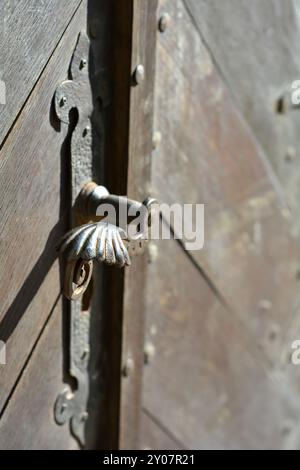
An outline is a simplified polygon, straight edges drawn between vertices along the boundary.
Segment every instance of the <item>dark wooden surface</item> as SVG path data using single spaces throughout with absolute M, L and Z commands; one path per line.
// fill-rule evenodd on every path
M 66 372 L 67 343 L 66 324 L 60 294 L 62 268 L 56 259 L 55 244 L 68 225 L 68 129 L 59 124 L 53 114 L 52 98 L 57 85 L 66 78 L 79 31 L 89 23 L 98 70 L 109 67 L 111 88 L 111 106 L 103 111 L 99 102 L 96 112 L 105 117 L 105 171 L 98 177 L 111 191 L 141 200 L 150 194 L 167 203 L 205 203 L 205 246 L 201 252 L 187 252 L 183 243 L 173 240 L 151 244 L 143 257 L 134 259 L 131 268 L 124 272 L 104 268 L 95 298 L 97 318 L 92 335 L 97 357 L 90 374 L 100 377 L 101 387 L 93 386 L 100 403 L 90 400 L 89 447 L 158 449 L 213 448 L 299 448 L 300 378 L 290 361 L 291 343 L 300 335 L 299 307 L 300 303 L 299 200 L 300 169 L 297 147 L 297 131 L 300 123 L 299 110 L 290 107 L 290 84 L 299 77 L 299 2 L 290 0 L 223 0 L 163 0 L 115 2 L 6 0 L 0 5 L 0 79 L 6 81 L 6 106 L 1 105 L 0 208 L 0 290 L 2 301 L 0 312 L 0 339 L 7 342 L 7 366 L 0 366 L 0 448 L 78 448 L 66 426 L 58 428 L 53 419 L 53 404 L 68 378 Z M 145 80 L 132 87 L 132 74 L 138 63 L 145 66 Z M 164 33 L 158 31 L 158 18 L 166 11 L 171 21 Z M 102 161 L 97 153 L 94 164 L 102 172 Z M 153 151 L 153 132 L 161 136 Z
M 149 2 L 141 2 L 134 0 L 133 8 L 131 74 L 138 64 L 143 64 L 145 71 L 145 78 L 142 83 L 131 88 L 130 99 L 129 148 L 127 190 L 128 197 L 142 201 L 149 195 L 150 169 L 152 145 L 154 83 L 155 71 L 156 19 L 156 0 Z M 123 321 L 122 367 L 123 371 L 128 361 L 132 361 L 133 367 L 127 375 L 122 377 L 121 389 L 120 448 L 138 448 L 140 437 L 140 422 L 142 382 L 144 332 L 144 285 L 145 279 L 146 257 L 142 256 L 135 259 L 130 269 L 125 271 Z
M 223 2 L 204 2 L 161 0 L 158 14 L 168 12 L 172 20 L 165 33 L 159 33 L 157 52 L 154 129 L 161 134 L 161 141 L 152 155 L 152 194 L 163 203 L 205 203 L 205 245 L 202 251 L 184 251 L 184 244 L 166 241 L 162 246 L 150 248 L 150 262 L 147 284 L 147 342 L 152 343 L 156 351 L 153 361 L 145 367 L 143 404 L 160 427 L 171 434 L 185 447 L 243 448 L 297 448 L 300 439 L 296 424 L 299 414 L 297 395 L 298 379 L 297 372 L 290 363 L 291 341 L 298 335 L 299 287 L 299 236 L 288 207 L 289 203 L 280 173 L 275 174 L 276 165 L 269 154 L 271 146 L 275 145 L 266 129 L 272 127 L 279 140 L 281 129 L 272 102 L 265 127 L 258 134 L 260 106 L 266 110 L 267 98 L 261 101 L 265 81 L 258 82 L 265 63 L 258 64 L 257 54 L 267 54 L 267 45 L 261 48 L 245 34 L 250 58 L 246 69 L 247 55 L 237 46 L 248 19 L 252 34 L 263 25 L 270 25 L 267 2 Z M 278 58 L 284 55 L 285 39 L 279 35 L 279 19 L 275 29 Z M 283 29 L 289 24 L 296 30 L 290 4 L 284 14 Z M 249 97 L 251 76 L 256 83 L 250 100 L 261 103 L 254 109 L 245 107 Z M 234 44 L 236 48 L 230 56 L 220 57 L 227 44 Z M 279 18 L 281 9 L 277 1 L 277 6 L 271 14 Z M 275 96 L 278 76 L 274 82 L 269 73 L 269 89 L 275 82 Z M 291 62 L 289 70 L 296 70 L 289 55 L 282 60 Z M 204 38 L 200 27 L 207 21 Z M 240 70 L 231 81 L 234 74 L 233 67 Z
M 111 60 L 112 104 L 109 109 L 109 125 L 107 130 L 105 160 L 104 183 L 112 194 L 127 194 L 128 148 L 129 112 L 130 103 L 132 26 L 133 12 L 133 1 L 121 2 L 114 0 L 112 4 L 111 43 L 110 56 Z M 103 300 L 104 306 L 102 344 L 105 359 L 103 371 L 105 379 L 103 385 L 103 410 L 99 424 L 100 436 L 100 445 L 102 449 L 115 449 L 119 448 L 120 426 L 120 417 L 121 375 L 123 296 L 124 292 L 124 270 L 107 268 L 103 266 Z
M 29 69 L 23 66 L 24 82 L 19 88 L 19 95 L 10 87 L 7 94 L 11 106 L 9 110 L 10 122 L 3 113 L 2 175 L 3 193 L 1 232 L 1 251 L 5 268 L 0 274 L 3 285 L 3 302 L 0 318 L 1 340 L 6 340 L 9 367 L 5 366 L 0 380 L 2 413 L 0 423 L 2 434 L 1 447 L 6 448 L 67 448 L 74 445 L 68 437 L 67 427 L 57 429 L 53 417 L 53 408 L 56 395 L 67 380 L 66 366 L 68 353 L 67 322 L 60 308 L 60 292 L 62 269 L 56 259 L 55 244 L 68 225 L 69 146 L 68 129 L 59 124 L 53 113 L 52 100 L 57 85 L 68 76 L 68 69 L 79 31 L 89 23 L 89 31 L 93 40 L 92 52 L 98 56 L 97 72 L 111 64 L 112 107 L 100 111 L 111 124 L 104 147 L 108 156 L 105 171 L 99 179 L 113 191 L 143 200 L 148 194 L 149 169 L 152 140 L 152 107 L 155 55 L 147 55 L 148 39 L 154 46 L 156 34 L 155 3 L 142 5 L 138 2 L 124 2 L 122 8 L 126 14 L 121 16 L 118 2 L 111 6 L 106 2 L 97 5 L 92 1 L 83 2 L 75 14 L 78 4 L 69 2 L 67 10 L 63 2 L 43 8 L 34 2 L 29 3 L 20 33 L 20 41 L 24 42 Z M 99 409 L 92 409 L 90 430 L 94 447 L 115 448 L 119 446 L 129 448 L 138 446 L 141 402 L 141 376 L 143 361 L 143 273 L 145 262 L 144 258 L 136 261 L 132 272 L 123 278 L 123 274 L 113 270 L 108 273 L 103 272 L 105 297 L 102 311 L 100 305 L 98 313 L 102 319 L 93 324 L 99 329 L 98 343 L 94 348 L 100 353 L 96 367 L 90 374 L 101 375 L 102 386 L 98 393 L 103 412 L 99 424 Z M 142 87 L 131 88 L 131 70 L 141 61 L 145 66 L 147 75 Z M 22 64 L 23 56 L 13 56 L 13 49 L 9 68 L 5 62 L 3 79 L 18 83 L 14 77 L 16 64 Z M 10 33 L 12 21 L 19 21 L 19 3 L 6 3 L 5 20 Z M 27 425 L 40 431 L 40 436 L 35 438 L 31 430 L 25 437 L 18 433 L 11 439 L 13 428 L 20 413 L 21 431 Z M 55 348 L 56 365 L 45 379 L 41 369 L 51 368 L 50 359 L 46 352 L 39 358 L 41 346 L 51 350 Z M 122 368 L 129 356 L 134 358 L 134 373 L 124 380 L 120 392 Z M 53 306 L 56 302 L 62 321 L 54 321 Z M 36 418 L 34 412 L 36 405 L 41 408 L 40 418 Z M 99 171 L 101 163 L 97 154 L 94 162 Z M 137 125 L 145 129 L 140 135 L 135 132 Z M 30 394 L 30 385 L 37 381 L 34 393 Z M 102 292 L 97 292 L 98 301 L 102 302 Z M 47 331 L 51 325 L 52 344 Z M 112 22 L 113 14 L 118 15 L 118 21 Z M 125 299 L 123 303 L 123 284 L 125 280 Z M 40 372 L 42 381 L 35 380 Z M 111 57 L 107 52 L 111 42 Z M 52 19 L 56 26 L 51 28 Z
M 0 79 L 6 83 L 6 104 L 1 106 L 0 142 L 2 142 L 18 115 L 27 98 L 41 74 L 55 48 L 59 42 L 81 1 L 77 0 L 53 0 L 46 2 L 39 0 L 25 0 L 17 1 L 6 0 L 1 2 L 0 11 L 0 47 L 1 51 L 0 66 Z

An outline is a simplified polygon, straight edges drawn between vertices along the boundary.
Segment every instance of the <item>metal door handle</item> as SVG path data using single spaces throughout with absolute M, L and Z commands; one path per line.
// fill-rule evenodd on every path
M 88 290 L 84 299 L 80 300 L 87 288 L 91 279 L 93 269 L 98 261 L 117 266 L 126 266 L 130 264 L 130 258 L 141 251 L 146 240 L 141 229 L 141 236 L 132 236 L 121 223 L 96 216 L 96 210 L 99 205 L 109 204 L 116 207 L 116 213 L 120 209 L 132 209 L 133 213 L 140 208 L 146 213 L 141 225 L 144 230 L 151 218 L 153 200 L 147 200 L 144 204 L 122 197 L 110 195 L 106 189 L 91 182 L 94 176 L 100 177 L 102 166 L 99 162 L 104 162 L 104 149 L 103 140 L 105 128 L 102 112 L 111 102 L 111 82 L 108 78 L 110 74 L 99 66 L 98 58 L 94 54 L 97 48 L 92 45 L 85 30 L 80 32 L 70 65 L 69 76 L 57 88 L 54 99 L 55 110 L 62 126 L 70 126 L 71 135 L 70 148 L 70 196 L 72 207 L 71 221 L 72 227 L 77 227 L 65 235 L 59 244 L 59 250 L 66 258 L 63 289 L 67 298 L 73 301 L 68 305 L 69 349 L 68 368 L 73 387 L 66 387 L 59 395 L 55 403 L 54 414 L 56 422 L 61 425 L 68 422 L 72 433 L 83 447 L 87 432 L 86 424 L 90 401 L 94 396 L 94 392 L 101 384 L 101 374 L 92 373 L 99 371 L 99 349 L 94 347 L 93 330 L 102 326 L 102 320 L 99 316 L 100 299 L 95 298 L 91 301 L 92 288 Z M 77 117 L 75 128 L 71 129 L 75 123 L 74 109 Z
M 142 203 L 120 196 L 111 195 L 105 187 L 90 182 L 84 186 L 79 196 L 75 209 L 75 219 L 82 224 L 67 233 L 61 240 L 57 249 L 66 256 L 66 265 L 64 287 L 64 293 L 68 299 L 73 300 L 80 298 L 86 290 L 91 279 L 94 261 L 102 262 L 109 265 L 115 265 L 120 267 L 129 266 L 131 262 L 130 256 L 138 254 L 143 251 L 144 244 L 147 239 L 147 230 L 151 224 L 155 200 L 150 198 Z M 97 217 L 101 208 L 105 209 L 112 208 L 117 221 L 124 223 L 124 227 L 110 222 L 101 211 L 101 215 Z M 134 221 L 137 216 L 139 221 L 139 227 L 134 236 L 130 235 L 126 228 L 130 222 Z

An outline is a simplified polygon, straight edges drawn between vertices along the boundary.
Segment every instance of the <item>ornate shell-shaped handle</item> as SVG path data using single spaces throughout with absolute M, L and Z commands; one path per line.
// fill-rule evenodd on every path
M 128 251 L 123 240 L 128 240 L 123 229 L 107 222 L 101 222 L 86 224 L 74 229 L 65 235 L 61 241 L 59 247 L 59 251 L 66 253 L 69 260 L 82 259 L 86 261 L 92 261 L 96 260 L 111 265 L 116 265 L 122 267 L 126 265 L 129 266 L 131 263 Z
M 115 265 L 119 267 L 130 266 L 131 262 L 129 252 L 136 253 L 140 252 L 144 242 L 143 233 L 134 239 L 129 239 L 124 229 L 106 221 L 91 222 L 75 228 L 66 234 L 61 240 L 57 248 L 59 252 L 65 255 L 67 259 L 64 287 L 64 293 L 68 299 L 73 300 L 80 298 L 86 290 L 91 279 L 94 261 L 102 262 L 108 265 Z M 92 216 L 91 212 L 95 212 L 95 208 L 102 204 L 106 204 L 110 203 L 115 207 L 124 205 L 128 208 L 134 206 L 137 210 L 146 208 L 146 225 L 150 223 L 150 206 L 156 201 L 148 199 L 144 204 L 129 200 L 127 198 L 115 196 L 110 196 L 106 189 L 98 186 L 93 183 L 89 183 L 82 190 L 79 206 L 81 209 L 80 218 L 83 219 Z

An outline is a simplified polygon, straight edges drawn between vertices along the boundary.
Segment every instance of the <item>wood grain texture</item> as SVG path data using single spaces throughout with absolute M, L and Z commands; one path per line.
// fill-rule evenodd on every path
M 179 443 L 170 436 L 168 431 L 162 429 L 159 422 L 145 411 L 143 411 L 141 415 L 141 441 L 140 448 L 143 450 L 179 450 L 184 448 Z
M 118 387 L 110 387 L 116 375 L 120 378 L 120 366 L 115 366 L 114 359 L 111 351 L 116 342 L 120 341 L 120 337 L 116 333 L 116 329 L 110 330 L 110 323 L 113 316 L 113 309 L 108 305 L 111 299 L 107 285 L 103 286 L 103 266 L 97 263 L 94 267 L 93 274 L 93 294 L 92 298 L 90 331 L 89 340 L 91 353 L 89 363 L 89 392 L 88 409 L 89 417 L 85 431 L 86 437 L 85 449 L 105 449 L 114 448 L 115 437 L 118 433 L 118 422 L 115 418 L 115 415 L 119 416 L 119 401 L 114 399 L 116 394 L 118 397 Z M 94 99 L 93 122 L 93 180 L 100 184 L 108 185 L 103 169 L 105 153 L 111 156 L 111 148 L 107 138 L 112 126 L 110 117 L 110 113 L 113 107 L 111 90 L 113 81 L 111 74 L 111 66 L 113 51 L 112 39 L 114 35 L 115 21 L 113 13 L 113 2 L 94 0 L 87 0 L 87 22 L 90 35 L 90 72 L 92 92 Z M 106 77 L 107 101 L 104 108 L 99 101 L 99 72 L 101 78 Z
M 1 104 L 0 139 L 1 143 L 14 122 L 50 57 L 80 3 L 80 0 L 52 0 L 48 2 L 39 0 L 32 0 L 10 1 L 6 0 L 1 2 L 0 9 L 0 79 L 6 84 L 6 104 Z
M 1 151 L 0 167 L 1 201 L 0 244 L 0 281 L 1 285 L 0 338 L 7 343 L 8 364 L 1 370 L 0 385 L 0 408 L 2 408 L 42 328 L 52 309 L 61 289 L 60 270 L 55 247 L 60 237 L 67 229 L 68 218 L 68 193 L 66 184 L 68 172 L 68 129 L 58 124 L 52 106 L 52 101 L 57 85 L 68 76 L 68 68 L 79 33 L 86 23 L 86 3 L 83 2 L 35 88 Z
M 153 242 L 157 256 L 150 258 L 147 280 L 147 343 L 151 344 L 155 352 L 144 371 L 143 404 L 146 410 L 160 422 L 162 428 L 168 430 L 185 448 L 198 449 L 271 449 L 299 448 L 300 443 L 299 422 L 300 404 L 297 390 L 299 386 L 296 366 L 287 365 L 285 357 L 277 367 L 265 366 L 262 351 L 257 351 L 247 331 L 247 325 L 236 319 L 222 304 L 200 274 L 176 240 Z M 293 326 L 293 334 L 299 335 L 299 322 Z M 143 443 L 147 443 L 148 430 L 144 430 Z
M 155 128 L 162 133 L 162 142 L 152 156 L 152 193 L 163 203 L 205 203 L 205 243 L 203 251 L 189 251 L 190 255 L 204 271 L 234 315 L 244 322 L 255 347 L 265 350 L 265 360 L 277 363 L 290 346 L 285 339 L 299 306 L 300 296 L 298 275 L 299 265 L 299 237 L 292 227 L 291 216 L 286 207 L 280 188 L 264 154 L 238 110 L 186 10 L 182 1 L 161 1 L 161 11 L 168 10 L 172 19 L 169 29 L 159 37 L 157 65 Z
M 300 64 L 298 59 L 300 52 L 300 0 L 254 0 L 250 2 L 246 0 L 208 0 L 184 0 L 193 20 L 207 44 L 235 100 L 256 137 L 264 149 L 283 186 L 294 214 L 293 223 L 299 228 L 300 167 L 299 163 L 300 159 L 298 144 L 298 131 L 300 124 L 300 111 L 291 105 L 292 82 L 300 77 Z M 283 98 L 284 103 L 281 112 L 276 111 L 278 101 Z
M 55 422 L 53 412 L 54 403 L 63 386 L 63 361 L 62 354 L 63 350 L 61 304 L 61 299 L 55 308 L 51 318 L 45 329 L 42 336 L 26 370 L 17 387 L 0 421 L 0 450 L 31 450 L 74 450 L 78 448 L 76 442 L 71 435 L 68 426 L 58 426 Z
M 112 194 L 127 194 L 128 141 L 130 94 L 130 83 L 132 28 L 133 5 L 131 1 L 121 2 L 115 0 L 111 2 L 112 10 L 111 35 L 111 48 L 110 52 L 111 66 L 111 81 L 113 90 L 112 103 L 108 110 L 109 114 L 110 124 L 107 129 L 106 141 L 104 184 Z M 124 282 L 124 270 L 107 266 L 103 266 L 104 293 L 103 297 L 104 309 L 103 323 L 102 346 L 104 363 L 103 372 L 104 381 L 103 386 L 103 410 L 99 425 L 100 437 L 100 445 L 102 449 L 117 449 L 119 444 L 120 397 L 121 375 L 122 327 Z
M 127 196 L 142 202 L 149 194 L 150 167 L 151 159 L 153 123 L 153 104 L 155 65 L 156 23 L 156 13 L 157 1 L 145 2 L 134 0 L 133 9 L 131 74 L 138 64 L 143 64 L 145 71 L 145 80 L 139 85 L 131 88 L 130 101 L 130 113 L 129 134 Z M 145 257 L 141 256 L 135 259 L 130 269 L 125 272 L 124 287 L 122 363 L 124 368 L 128 360 L 133 361 L 134 366 L 128 375 L 122 379 L 121 392 L 120 441 L 120 448 L 131 449 L 139 447 L 139 437 L 142 385 L 141 377 L 143 365 L 144 327 L 144 298 L 143 294 L 146 264 Z

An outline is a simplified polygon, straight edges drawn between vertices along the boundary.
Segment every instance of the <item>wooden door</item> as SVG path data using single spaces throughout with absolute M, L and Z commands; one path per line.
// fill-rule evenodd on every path
M 297 131 L 299 124 L 299 109 L 291 103 L 292 82 L 299 76 L 299 2 L 274 0 L 252 1 L 159 0 L 136 5 L 133 34 L 133 65 L 145 62 L 145 81 L 131 92 L 129 189 L 149 192 L 162 203 L 205 203 L 205 242 L 202 251 L 186 251 L 184 240 L 155 241 L 150 243 L 144 267 L 144 289 L 139 264 L 125 274 L 125 312 L 123 328 L 123 365 L 131 358 L 131 370 L 122 378 L 121 399 L 121 446 L 129 448 L 136 445 L 149 449 L 207 449 L 283 449 L 299 447 L 299 372 L 291 360 L 292 344 L 299 334 L 299 169 Z M 142 397 L 139 404 L 135 395 L 141 391 Z M 144 330 L 144 352 L 140 349 Z
M 297 137 L 300 110 L 290 102 L 291 84 L 299 78 L 299 0 L 222 0 L 100 0 L 18 0 L 4 0 L 0 7 L 0 197 L 1 203 L 0 236 L 0 342 L 0 416 L 0 449 L 92 449 L 299 448 L 299 373 L 291 361 L 292 345 L 299 333 L 299 171 Z M 205 204 L 205 240 L 203 250 L 187 251 L 184 238 L 150 242 L 145 253 L 124 270 L 108 267 L 97 268 L 90 302 L 83 301 L 81 313 L 90 319 L 82 344 L 88 393 L 84 405 L 81 438 L 74 430 L 71 413 L 62 424 L 57 418 L 57 400 L 66 388 L 74 396 L 79 386 L 70 366 L 72 354 L 71 303 L 61 295 L 66 266 L 58 258 L 55 245 L 70 226 L 72 185 L 72 138 L 80 122 L 81 107 L 93 102 L 89 115 L 91 138 L 87 151 L 92 157 L 91 173 L 97 183 L 105 184 L 110 192 L 143 201 L 149 194 L 165 204 Z M 79 57 L 79 69 L 88 67 L 88 83 L 80 105 L 74 104 L 66 123 L 58 118 L 54 93 L 63 82 L 74 79 L 72 65 L 81 36 L 88 44 L 86 57 Z

